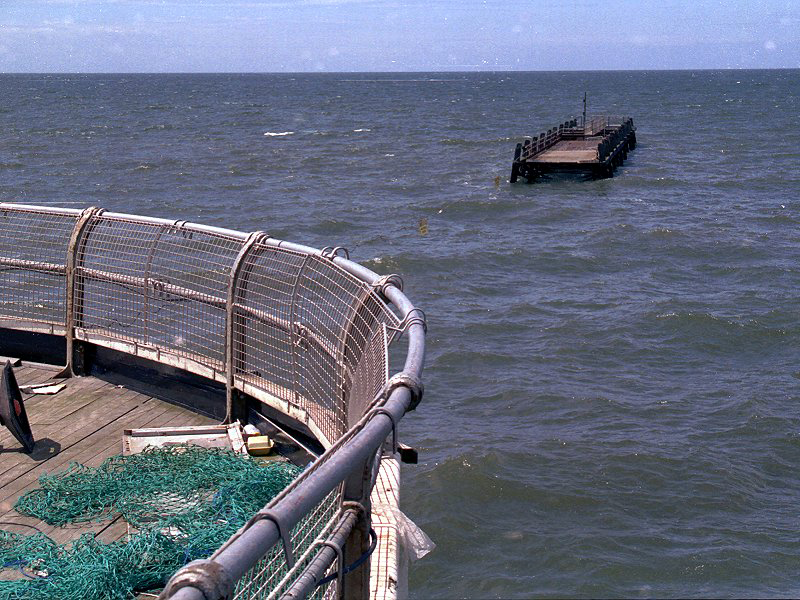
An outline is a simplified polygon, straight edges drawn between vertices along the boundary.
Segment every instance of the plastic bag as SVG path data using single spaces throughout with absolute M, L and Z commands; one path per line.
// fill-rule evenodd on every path
M 432 551 L 435 547 L 435 543 L 404 513 L 396 507 L 384 504 L 375 504 L 372 508 L 373 513 L 393 518 L 396 521 L 401 543 L 404 549 L 412 561 L 418 560 Z

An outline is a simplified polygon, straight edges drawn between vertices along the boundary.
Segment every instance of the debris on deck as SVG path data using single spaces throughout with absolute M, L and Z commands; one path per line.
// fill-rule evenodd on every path
M 274 447 L 274 442 L 270 437 L 261 435 L 248 436 L 246 443 L 248 452 L 252 455 L 257 456 L 265 456 L 270 454 Z
M 248 454 L 242 434 L 241 425 L 237 422 L 232 424 L 129 429 L 123 431 L 123 455 L 129 455 L 138 453 L 149 447 L 159 447 L 180 446 L 188 444 L 209 448 L 216 447 L 226 448 L 238 454 Z
M 63 384 L 56 384 L 46 383 L 44 384 L 24 385 L 19 387 L 21 392 L 34 395 L 52 395 L 57 393 L 64 389 L 67 385 Z

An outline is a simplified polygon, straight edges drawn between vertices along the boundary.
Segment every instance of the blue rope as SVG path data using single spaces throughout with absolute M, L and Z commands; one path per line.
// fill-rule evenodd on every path
M 361 566 L 369 557 L 374 551 L 377 545 L 377 535 L 374 529 L 370 528 L 370 534 L 371 542 L 370 546 L 365 553 L 361 555 L 358 559 L 348 566 L 343 569 L 342 575 L 346 575 Z M 320 580 L 315 586 L 318 587 L 330 582 L 338 577 L 338 573 L 333 573 Z
M 2 565 L 2 568 L 16 567 L 19 572 L 24 576 L 30 579 L 40 579 L 45 578 L 48 576 L 32 575 L 25 572 L 24 567 L 30 562 L 25 560 L 19 559 L 21 560 L 9 561 Z

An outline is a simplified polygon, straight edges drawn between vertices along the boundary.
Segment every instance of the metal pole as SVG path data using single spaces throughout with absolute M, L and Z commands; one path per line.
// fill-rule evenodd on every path
M 241 338 L 242 333 L 237 320 L 237 292 L 246 288 L 247 272 L 244 268 L 249 255 L 268 234 L 261 232 L 253 232 L 247 238 L 234 261 L 229 274 L 227 300 L 226 298 L 225 349 L 226 388 L 226 415 L 223 423 L 227 424 L 245 416 L 243 407 L 237 401 L 234 385 L 235 359 L 237 347 L 244 351 L 244 345 L 237 337 L 237 332 Z
M 585 133 L 586 122 L 587 108 L 587 92 L 585 91 L 583 102 L 583 115 L 584 135 Z
M 307 598 L 314 590 L 326 571 L 337 558 L 342 559 L 341 550 L 350 531 L 356 523 L 357 517 L 356 510 L 347 510 L 328 538 L 323 544 L 321 549 L 283 595 L 281 600 L 299 600 Z M 345 565 L 339 563 L 339 575 L 342 576 L 342 571 Z
M 75 341 L 75 328 L 83 325 L 83 281 L 76 272 L 83 262 L 82 251 L 85 245 L 85 240 L 93 227 L 94 218 L 103 213 L 104 209 L 96 207 L 89 207 L 82 212 L 76 222 L 69 241 L 66 260 L 66 292 L 65 319 L 66 341 L 66 365 L 62 374 L 67 377 L 77 374 L 83 374 L 84 367 L 83 356 L 79 350 L 81 345 Z

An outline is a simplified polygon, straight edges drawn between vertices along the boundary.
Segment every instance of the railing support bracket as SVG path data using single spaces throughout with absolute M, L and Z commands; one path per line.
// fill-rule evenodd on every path
M 189 563 L 178 571 L 172 576 L 159 596 L 160 600 L 170 598 L 177 590 L 187 587 L 191 587 L 201 592 L 205 600 L 229 600 L 233 594 L 233 582 L 231 578 L 226 572 L 223 566 L 211 560 L 196 560 Z

